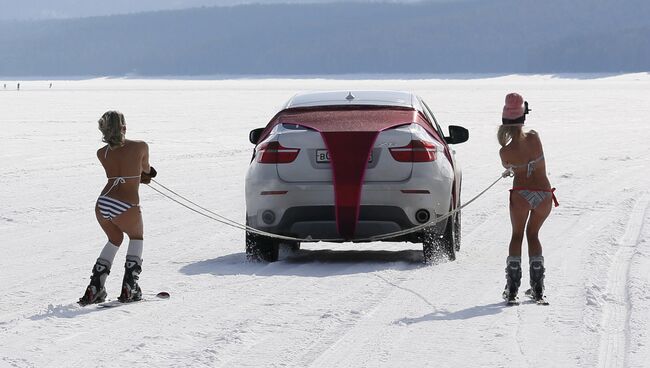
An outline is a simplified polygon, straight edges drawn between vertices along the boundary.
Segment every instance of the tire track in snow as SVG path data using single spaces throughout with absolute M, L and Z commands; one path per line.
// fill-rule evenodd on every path
M 322 358 L 328 354 L 333 354 L 341 356 L 348 356 L 354 353 L 349 350 L 355 347 L 343 345 L 344 338 L 349 335 L 359 334 L 354 329 L 361 325 L 365 326 L 361 329 L 365 338 L 380 337 L 386 328 L 390 328 L 392 324 L 377 324 L 370 322 L 380 308 L 398 294 L 405 292 L 413 295 L 418 299 L 434 309 L 438 308 L 429 302 L 426 298 L 418 292 L 402 286 L 402 284 L 410 279 L 407 275 L 399 277 L 382 272 L 373 274 L 373 276 L 381 280 L 385 285 L 381 293 L 377 293 L 365 303 L 365 313 L 361 314 L 351 322 L 330 331 L 328 335 L 315 342 L 301 357 L 301 366 L 317 367 L 323 365 Z M 498 218 L 496 213 L 490 211 L 490 214 L 480 219 L 471 230 L 464 230 L 463 239 L 474 239 L 482 228 Z M 333 364 L 329 362 L 324 364 Z
M 257 326 L 254 330 L 259 335 L 261 330 L 266 333 L 243 343 L 234 354 L 228 354 L 231 358 L 222 362 L 222 366 L 290 366 L 301 367 L 306 366 L 305 361 L 309 362 L 313 360 L 313 356 L 319 354 L 336 341 L 340 335 L 357 324 L 360 319 L 376 307 L 390 290 L 386 288 L 370 291 L 366 291 L 360 296 L 358 291 L 367 289 L 366 283 L 370 277 L 363 273 L 363 277 L 356 277 L 347 281 L 349 288 L 341 289 L 339 294 L 332 296 L 334 301 L 333 305 L 339 306 L 340 313 L 334 310 L 323 311 L 315 313 L 325 313 L 317 320 L 312 320 L 312 325 L 308 328 L 300 323 L 303 318 L 297 315 L 289 320 L 279 322 L 271 315 L 259 314 L 250 320 Z M 298 298 L 305 298 L 302 292 L 295 293 L 300 290 L 312 290 L 315 282 L 322 283 L 321 279 L 317 281 L 295 277 L 286 277 L 286 283 L 285 296 L 294 301 Z M 294 329 L 284 339 L 292 342 L 289 346 L 285 343 L 277 343 L 279 334 L 271 332 L 278 329 L 283 330 Z M 378 271 L 384 274 L 389 273 L 393 279 L 399 279 L 402 269 L 398 262 L 395 267 L 385 271 Z M 315 265 L 310 263 L 298 264 L 293 268 L 311 268 Z M 339 270 L 343 273 L 348 269 L 356 269 L 357 265 L 351 264 Z M 327 281 L 328 287 L 339 283 L 338 278 Z M 294 312 L 306 313 L 304 311 L 294 310 Z M 269 349 L 275 350 L 274 354 Z M 273 357 L 271 361 L 266 359 Z
M 314 345 L 310 347 L 309 351 L 301 356 L 301 364 L 298 366 L 308 367 L 337 366 L 327 357 L 333 354 L 341 358 L 347 359 L 354 354 L 356 347 L 345 344 L 345 338 L 350 335 L 358 335 L 360 330 L 364 332 L 366 338 L 371 338 L 378 335 L 383 326 L 372 322 L 377 312 L 381 307 L 397 289 L 404 290 L 400 285 L 406 281 L 406 277 L 399 278 L 389 277 L 386 275 L 372 274 L 377 278 L 381 280 L 385 285 L 381 292 L 366 303 L 366 311 L 350 323 L 339 327 L 330 332 L 326 338 L 316 341 Z M 419 293 L 418 297 L 427 301 Z
M 277 357 L 281 359 L 272 364 L 302 367 L 317 365 L 320 357 L 327 352 L 333 349 L 341 353 L 349 353 L 337 348 L 342 340 L 361 324 L 367 324 L 368 320 L 393 296 L 401 290 L 409 292 L 425 303 L 430 304 L 425 297 L 409 289 L 400 286 L 411 278 L 394 271 L 405 271 L 399 263 L 387 270 L 369 273 L 380 280 L 384 286 L 373 292 L 365 292 L 362 298 L 363 302 L 355 306 L 355 313 L 334 316 L 340 321 L 332 325 L 320 326 L 321 330 L 318 334 L 301 337 L 300 348 L 294 346 L 294 350 L 301 350 L 302 354 L 296 354 L 292 357 Z M 341 294 L 336 296 L 337 300 L 341 300 L 340 306 L 348 305 L 349 301 L 358 297 L 359 290 L 355 286 L 348 289 L 342 290 Z M 478 229 L 498 218 L 492 211 L 487 217 L 481 219 L 466 235 L 466 239 L 474 237 Z M 271 342 L 262 340 L 251 346 L 247 346 L 244 351 L 240 351 L 236 356 L 250 356 L 251 352 L 262 348 Z M 363 328 L 368 334 L 380 336 L 383 325 Z M 226 361 L 224 365 L 231 365 L 236 362 L 238 358 Z M 421 270 L 421 267 L 416 267 L 413 271 Z M 307 264 L 301 267 L 312 267 Z M 372 332 L 368 329 L 379 329 Z M 296 282 L 291 277 L 290 282 Z M 357 266 L 351 265 L 354 270 Z
M 403 293 L 411 294 L 420 303 L 428 304 L 435 312 L 445 313 L 416 290 L 402 286 L 405 282 L 411 280 L 413 276 L 404 276 L 399 278 L 387 277 L 385 273 L 373 275 L 385 284 L 381 298 L 373 298 L 372 304 L 369 301 L 367 312 L 355 319 L 353 323 L 346 325 L 334 330 L 325 338 L 320 340 L 309 352 L 304 354 L 300 366 L 318 367 L 325 366 L 343 366 L 348 363 L 353 366 L 358 363 L 356 355 L 359 347 L 353 344 L 346 344 L 350 341 L 355 341 L 359 344 L 366 343 L 377 348 L 386 334 L 391 334 L 396 322 L 391 319 L 387 319 L 381 310 L 386 305 L 404 302 Z M 463 227 L 463 243 L 469 245 L 464 248 L 466 253 L 470 254 L 483 251 L 480 248 L 468 247 L 473 244 L 497 221 L 501 221 L 503 216 L 507 212 L 489 211 L 485 209 L 494 206 L 496 200 L 492 197 L 489 203 L 482 206 L 477 209 L 482 215 L 471 228 Z M 505 314 L 496 318 L 493 324 L 502 323 L 509 317 Z M 521 345 L 518 349 L 522 356 L 516 362 L 527 364 Z M 390 352 L 384 351 L 381 348 L 373 354 L 384 355 L 390 356 Z M 428 270 L 437 274 L 439 265 Z M 337 364 L 329 359 L 333 357 L 338 357 Z M 401 335 L 408 334 L 407 329 L 398 334 Z M 461 255 L 463 250 L 461 246 Z
M 584 325 L 585 312 L 600 315 L 600 311 L 590 309 L 588 300 L 584 301 L 585 288 L 584 279 L 575 276 L 581 274 L 581 269 L 576 269 L 577 264 L 584 265 L 580 261 L 585 253 L 585 244 L 596 243 L 601 231 L 612 223 L 612 215 L 623 216 L 628 210 L 635 193 L 627 194 L 610 190 L 618 184 L 618 175 L 610 175 L 604 178 L 588 178 L 594 183 L 588 187 L 581 182 L 572 183 L 560 182 L 558 187 L 563 189 L 560 198 L 560 207 L 554 209 L 542 230 L 541 238 L 547 263 L 547 290 L 551 303 L 551 308 L 529 308 L 523 306 L 517 310 L 521 313 L 520 325 L 516 328 L 519 338 L 518 343 L 528 366 L 535 366 L 549 354 L 558 353 L 557 346 L 563 346 L 562 352 L 566 358 L 562 366 L 597 366 L 599 337 L 596 333 L 591 335 L 592 330 L 587 331 L 586 340 L 580 344 L 575 336 L 585 336 Z M 554 344 L 539 345 L 539 331 L 530 326 L 537 326 L 543 330 L 554 335 Z M 520 292 L 526 289 L 529 278 L 528 271 L 524 270 Z M 593 266 L 596 261 L 590 258 L 595 254 L 589 248 L 586 266 Z M 621 176 L 633 176 L 626 171 Z M 590 198 L 599 197 L 595 204 Z M 524 297 L 523 305 L 529 303 Z M 587 278 L 592 273 L 586 272 Z
M 584 178 L 569 176 L 555 183 L 560 190 L 560 207 L 552 211 L 549 221 L 542 230 L 544 252 L 547 259 L 547 287 L 551 300 L 551 308 L 522 308 L 521 313 L 526 326 L 521 326 L 521 340 L 528 364 L 532 366 L 549 354 L 558 352 L 557 348 L 561 346 L 566 359 L 565 366 L 597 366 L 600 341 L 600 330 L 593 326 L 599 326 L 602 319 L 601 303 L 594 307 L 593 291 L 604 290 L 607 279 L 606 275 L 598 276 L 603 268 L 608 267 L 614 255 L 617 241 L 609 242 L 606 247 L 601 244 L 602 233 L 616 223 L 620 224 L 630 212 L 631 204 L 640 195 L 636 188 L 623 187 L 621 191 L 611 189 L 620 187 L 620 177 L 636 177 L 640 167 L 614 167 L 604 176 L 589 175 Z M 554 344 L 539 346 L 539 333 L 531 330 L 529 326 L 541 326 L 555 337 Z M 621 236 L 625 229 L 619 226 L 616 235 Z M 576 336 L 585 337 L 581 342 Z
M 551 228 L 559 231 L 548 231 L 544 234 L 543 243 L 551 245 L 544 249 L 549 257 L 552 277 L 551 284 L 555 296 L 552 300 L 553 308 L 547 309 L 517 307 L 518 324 L 508 323 L 517 330 L 513 332 L 518 347 L 512 353 L 519 353 L 522 358 L 517 364 L 533 366 L 546 354 L 552 352 L 546 348 L 540 348 L 538 334 L 529 329 L 531 325 L 543 326 L 565 342 L 560 344 L 567 347 L 567 363 L 571 362 L 571 356 L 582 358 L 585 353 L 592 357 L 588 360 L 587 366 L 596 366 L 599 336 L 592 336 L 592 349 L 586 349 L 575 344 L 575 334 L 563 331 L 567 325 L 574 325 L 578 330 L 582 325 L 581 314 L 568 308 L 576 304 L 575 295 L 580 295 L 584 287 L 581 282 L 575 280 L 575 268 L 573 264 L 584 252 L 584 248 L 580 245 L 585 243 L 585 239 L 593 239 L 594 235 L 612 221 L 611 214 L 622 216 L 629 212 L 629 203 L 637 195 L 628 188 L 621 191 L 610 190 L 620 185 L 619 177 L 634 177 L 640 167 L 615 168 L 605 177 L 588 176 L 590 185 L 584 185 L 583 180 L 572 180 L 572 176 L 563 179 L 559 177 L 556 184 L 561 190 L 560 197 L 561 207 L 553 211 Z M 486 224 L 479 224 L 468 234 L 463 234 L 463 240 L 478 237 L 492 230 L 486 230 Z M 469 254 L 474 257 L 489 257 L 489 252 L 493 252 L 494 248 L 476 247 Z M 507 207 L 504 212 L 494 210 L 487 220 L 493 223 L 507 214 Z M 556 243 L 567 246 L 556 247 Z M 504 320 L 504 316 L 494 321 Z M 592 198 L 598 198 L 595 204 Z
M 630 311 L 630 301 L 628 291 L 628 284 L 630 265 L 643 228 L 644 216 L 650 204 L 650 196 L 646 194 L 633 207 L 625 232 L 619 243 L 619 247 L 608 273 L 605 304 L 603 308 L 602 329 L 600 340 L 598 367 L 608 368 L 613 367 L 625 367 L 630 333 L 629 319 Z

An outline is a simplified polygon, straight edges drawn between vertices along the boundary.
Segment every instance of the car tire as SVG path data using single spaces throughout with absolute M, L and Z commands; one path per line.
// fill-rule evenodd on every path
M 268 237 L 248 232 L 246 232 L 246 253 L 248 261 L 255 261 L 274 262 L 278 260 L 279 256 L 279 244 L 275 239 Z
M 434 264 L 440 253 L 438 248 L 436 240 L 439 236 L 433 232 L 432 228 L 426 228 L 423 233 L 423 259 L 425 264 Z
M 456 255 L 457 225 L 456 216 L 454 215 L 448 219 L 443 236 L 439 239 L 440 243 L 441 243 L 439 247 L 441 251 L 446 257 L 448 260 L 453 261 L 456 259 Z
M 423 252 L 424 262 L 428 264 L 432 264 L 444 257 L 451 261 L 456 260 L 456 250 L 458 246 L 456 243 L 459 238 L 456 231 L 459 227 L 456 220 L 458 216 L 454 215 L 449 218 L 443 234 L 441 235 L 435 233 L 432 227 L 425 229 L 423 239 Z
M 296 241 L 282 240 L 280 240 L 279 245 L 279 251 L 280 255 L 285 254 L 290 254 L 298 252 L 300 249 L 301 243 Z
M 301 248 L 301 243 L 297 241 L 291 241 L 289 242 L 288 242 L 290 249 L 292 252 L 296 252 L 300 250 Z
M 257 262 L 274 262 L 278 260 L 279 256 L 279 241 L 276 239 L 246 231 L 245 239 L 246 243 L 245 251 L 248 261 Z
M 455 224 L 455 250 L 456 252 L 460 251 L 461 245 L 461 211 L 457 211 L 455 218 L 456 217 L 454 224 Z

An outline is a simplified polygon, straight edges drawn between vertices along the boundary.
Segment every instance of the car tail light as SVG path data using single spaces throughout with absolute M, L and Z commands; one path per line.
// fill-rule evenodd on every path
M 290 148 L 284 147 L 277 141 L 272 141 L 261 144 L 257 149 L 257 162 L 262 163 L 272 164 L 279 163 L 289 163 L 294 161 L 298 155 L 300 149 L 296 148 Z
M 419 140 L 412 140 L 407 146 L 391 148 L 389 150 L 392 156 L 396 161 L 403 162 L 426 162 L 435 161 L 437 148 L 433 143 Z

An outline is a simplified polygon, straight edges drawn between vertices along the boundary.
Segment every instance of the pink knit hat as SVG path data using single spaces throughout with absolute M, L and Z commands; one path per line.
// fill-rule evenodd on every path
M 505 125 L 507 120 L 509 124 L 517 124 L 519 119 L 525 116 L 524 101 L 523 97 L 517 93 L 509 93 L 505 98 L 505 104 L 503 108 L 502 119 Z M 519 123 L 523 124 L 523 120 Z

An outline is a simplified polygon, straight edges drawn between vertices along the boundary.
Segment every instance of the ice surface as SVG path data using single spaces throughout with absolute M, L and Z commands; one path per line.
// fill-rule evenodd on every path
M 650 186 L 650 75 L 633 74 L 617 76 L 508 76 L 479 79 L 375 80 L 278 79 L 201 81 L 108 79 L 61 81 L 23 81 L 20 91 L 0 89 L 0 229 L 2 253 L 0 280 L 0 367 L 152 367 L 642 367 L 650 358 L 648 271 L 650 251 L 648 198 Z M 298 91 L 333 89 L 394 89 L 415 91 L 429 103 L 441 125 L 458 124 L 470 129 L 470 141 L 454 147 L 464 171 L 463 200 L 473 197 L 501 174 L 496 133 L 505 93 L 519 91 L 534 109 L 526 123 L 539 132 L 544 143 L 547 168 L 560 203 L 540 232 L 547 268 L 547 292 L 551 305 L 543 308 L 530 303 L 505 308 L 500 298 L 510 229 L 507 204 L 508 178 L 463 211 L 463 246 L 456 262 L 422 266 L 421 247 L 410 243 L 308 244 L 296 253 L 287 252 L 274 264 L 245 263 L 243 232 L 197 215 L 142 186 L 141 201 L 145 224 L 145 247 L 141 284 L 146 293 L 169 291 L 172 297 L 163 303 L 141 303 L 113 309 L 82 308 L 73 303 L 81 296 L 105 239 L 94 218 L 93 204 L 106 180 L 94 152 L 102 145 L 96 121 L 107 109 L 119 109 L 127 118 L 127 137 L 149 141 L 152 163 L 159 172 L 157 180 L 209 209 L 239 221 L 244 221 L 244 177 L 253 147 L 248 141 L 248 130 L 264 126 L 280 105 Z M 123 271 L 119 266 L 126 252 L 121 249 L 107 284 L 110 299 L 118 296 Z M 529 283 L 526 265 L 521 289 Z

